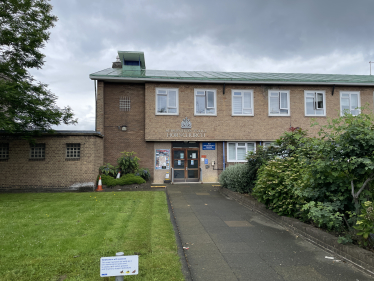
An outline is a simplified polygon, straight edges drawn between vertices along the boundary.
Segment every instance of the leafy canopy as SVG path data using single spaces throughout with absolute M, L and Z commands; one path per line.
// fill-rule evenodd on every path
M 70 107 L 61 108 L 57 107 L 56 102 L 57 97 L 47 89 L 47 85 L 36 81 L 30 74 L 28 70 L 33 68 L 40 69 L 44 63 L 44 56 L 40 50 L 45 46 L 45 42 L 49 39 L 50 34 L 47 30 L 52 27 L 57 20 L 57 17 L 51 14 L 52 7 L 47 0 L 0 0 L 0 102 L 1 106 L 0 111 L 0 130 L 4 130 L 7 132 L 21 132 L 25 134 L 31 129 L 38 131 L 51 130 L 51 125 L 68 124 L 73 124 L 77 122 L 74 118 Z

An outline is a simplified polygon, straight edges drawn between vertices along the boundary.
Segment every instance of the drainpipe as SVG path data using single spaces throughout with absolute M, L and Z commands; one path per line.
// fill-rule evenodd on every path
M 225 170 L 225 142 L 223 142 L 223 170 Z

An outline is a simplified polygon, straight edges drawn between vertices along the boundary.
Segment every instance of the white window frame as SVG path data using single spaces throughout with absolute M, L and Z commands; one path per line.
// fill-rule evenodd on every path
M 305 90 L 304 93 L 304 108 L 305 116 L 321 117 L 325 117 L 326 115 L 326 98 L 325 91 L 317 91 Z M 315 113 L 313 114 L 307 114 L 307 105 L 306 101 L 307 97 L 307 94 L 314 94 L 315 96 L 314 105 L 314 109 Z M 322 94 L 323 96 L 323 106 L 325 106 L 321 109 L 317 108 L 318 106 L 316 100 L 317 93 L 318 94 Z M 318 110 L 323 110 L 323 114 L 316 114 L 317 109 Z
M 342 109 L 342 95 L 345 94 L 349 94 L 349 99 L 351 105 L 351 95 L 353 94 L 357 94 L 358 96 L 358 108 L 362 107 L 361 106 L 361 104 L 360 91 L 340 91 L 340 116 L 343 116 L 344 114 L 343 110 Z M 358 114 L 362 113 L 360 109 Z M 351 113 L 351 109 L 350 108 L 349 113 Z
M 177 88 L 156 88 L 155 99 L 155 115 L 179 115 L 179 89 Z M 172 113 L 164 112 L 166 113 L 158 112 L 157 113 L 158 105 L 158 95 L 166 95 L 167 97 L 167 108 L 176 108 L 176 113 Z M 176 105 L 175 107 L 169 106 L 169 91 L 176 91 Z M 162 91 L 166 91 L 166 94 L 161 94 L 157 93 L 161 90 Z
M 273 90 L 268 90 L 268 116 L 290 116 L 290 90 L 277 90 L 271 89 Z M 270 108 L 271 110 L 270 101 L 271 93 L 278 93 L 279 97 L 279 109 L 284 109 L 288 110 L 288 113 L 286 114 L 271 113 Z M 281 107 L 280 98 L 280 94 L 282 93 L 286 93 L 287 95 L 287 108 L 283 108 Z
M 243 162 L 247 162 L 247 160 L 237 160 L 237 154 L 238 144 L 245 144 L 246 151 L 246 155 L 249 153 L 247 144 L 250 143 L 254 144 L 254 148 L 253 152 L 257 151 L 256 150 L 256 142 L 248 141 L 249 142 L 240 141 L 238 142 L 227 142 L 227 162 L 236 163 Z M 229 144 L 235 144 L 235 151 L 236 155 L 235 156 L 235 160 L 230 160 L 229 149 Z M 240 147 L 241 148 L 244 146 Z
M 194 89 L 194 115 L 197 116 L 217 116 L 217 90 L 215 89 Z M 197 110 L 196 105 L 196 100 L 197 92 L 199 91 L 204 91 L 205 95 L 206 100 L 207 99 L 206 92 L 211 91 L 214 93 L 214 107 L 208 107 L 206 101 L 206 109 L 213 108 L 215 109 L 215 112 L 213 113 L 197 113 L 196 110 Z
M 231 102 L 232 112 L 232 116 L 254 116 L 254 112 L 253 95 L 253 90 L 242 90 L 232 89 L 232 97 Z M 242 99 L 242 113 L 244 109 L 248 109 L 252 110 L 252 113 L 248 114 L 235 114 L 234 111 L 234 97 L 241 97 Z M 251 107 L 249 108 L 244 108 L 244 103 L 243 101 L 244 97 L 244 93 L 250 93 L 251 97 L 250 96 L 250 101 Z M 239 92 L 242 94 L 239 96 L 234 96 L 234 92 Z

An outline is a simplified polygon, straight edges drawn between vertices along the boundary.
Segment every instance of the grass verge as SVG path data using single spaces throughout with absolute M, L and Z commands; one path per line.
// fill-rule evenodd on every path
M 103 281 L 114 280 L 115 277 L 100 278 L 100 257 L 115 256 L 116 252 L 122 251 L 127 255 L 139 254 L 139 274 L 125 277 L 126 280 L 183 280 L 173 229 L 170 221 L 165 193 L 156 191 L 150 192 L 144 192 L 66 193 L 37 193 L 15 194 L 0 194 L 0 280 L 99 280 Z

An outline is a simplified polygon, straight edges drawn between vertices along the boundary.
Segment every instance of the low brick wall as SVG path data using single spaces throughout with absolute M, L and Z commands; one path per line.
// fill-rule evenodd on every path
M 308 224 L 302 222 L 296 219 L 277 215 L 277 214 L 270 210 L 266 209 L 265 205 L 259 202 L 250 195 L 246 194 L 241 194 L 234 192 L 220 186 L 220 193 L 227 197 L 231 198 L 243 205 L 261 214 L 286 228 L 295 234 L 305 237 L 309 241 L 330 251 L 338 255 L 342 258 L 350 262 L 364 270 L 369 274 L 374 275 L 374 253 L 371 252 L 354 245 L 344 245 L 337 242 L 338 238 Z

